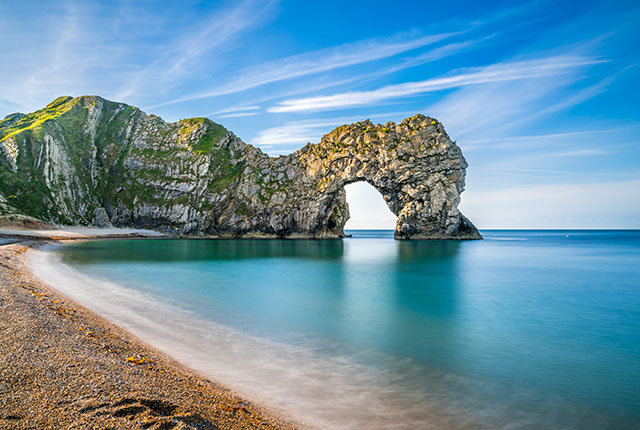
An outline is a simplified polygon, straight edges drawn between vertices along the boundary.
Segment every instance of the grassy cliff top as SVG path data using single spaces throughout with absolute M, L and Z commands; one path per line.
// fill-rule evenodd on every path
M 28 114 L 16 113 L 8 115 L 5 119 L 0 120 L 0 141 L 1 141 L 27 130 L 37 131 L 44 124 L 49 121 L 71 116 L 85 114 L 87 108 L 94 107 L 100 104 L 104 110 L 114 110 L 120 108 L 127 108 L 133 111 L 141 111 L 137 108 L 121 103 L 110 101 L 98 96 L 85 96 L 80 97 L 62 96 L 55 99 L 44 108 Z M 187 137 L 197 129 L 207 126 L 210 130 L 201 149 L 207 149 L 210 140 L 216 140 L 223 136 L 228 131 L 223 127 L 207 118 L 197 117 L 180 120 L 175 123 L 168 123 L 177 126 L 181 137 Z M 154 115 L 149 116 L 163 122 L 161 118 Z
M 101 97 L 95 96 L 85 96 L 74 98 L 70 96 L 63 96 L 55 99 L 44 108 L 25 115 L 16 121 L 16 114 L 10 115 L 0 122 L 0 141 L 4 140 L 25 130 L 34 130 L 38 128 L 47 121 L 60 117 L 74 108 L 77 104 L 95 103 Z

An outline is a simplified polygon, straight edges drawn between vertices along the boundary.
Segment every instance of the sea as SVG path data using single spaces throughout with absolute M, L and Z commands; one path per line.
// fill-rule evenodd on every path
M 80 303 L 204 375 L 315 429 L 640 429 L 640 230 L 483 230 L 484 241 L 396 241 L 391 230 L 354 230 L 351 237 L 340 240 L 214 240 L 162 239 L 98 240 L 51 246 L 32 252 L 29 261 L 36 275 Z

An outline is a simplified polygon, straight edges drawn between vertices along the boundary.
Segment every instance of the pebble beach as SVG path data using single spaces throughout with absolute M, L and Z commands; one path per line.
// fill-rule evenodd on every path
M 287 419 L 242 398 L 231 390 L 193 372 L 119 328 L 80 306 L 50 287 L 37 280 L 26 267 L 25 256 L 30 248 L 43 242 L 31 240 L 4 244 L 0 248 L 0 398 L 0 428 L 7 429 L 255 429 L 288 429 L 299 428 Z

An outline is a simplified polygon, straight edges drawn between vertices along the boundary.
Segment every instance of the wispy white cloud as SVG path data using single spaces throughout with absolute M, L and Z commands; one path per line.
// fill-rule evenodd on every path
M 212 116 L 216 118 L 227 118 L 246 117 L 259 115 L 260 106 L 254 105 L 245 105 L 243 106 L 235 106 L 227 108 L 210 113 L 206 115 L 207 117 Z
M 534 78 L 521 81 L 505 81 L 458 89 L 431 106 L 426 110 L 446 124 L 448 132 L 458 140 L 464 148 L 473 149 L 474 146 L 481 147 L 485 145 L 474 145 L 480 142 L 499 139 L 511 139 L 515 143 L 534 139 L 534 137 L 514 137 L 513 133 L 521 133 L 521 130 L 537 125 L 559 111 L 565 110 L 591 99 L 606 90 L 613 80 L 608 78 L 588 87 L 575 89 L 575 85 L 583 76 L 578 73 L 582 69 L 573 69 L 560 74 Z M 561 135 L 553 136 L 545 135 L 550 141 L 560 139 Z M 577 132 L 593 133 L 598 130 L 578 130 Z
M 217 118 L 227 118 L 246 117 L 255 116 L 261 114 L 258 112 L 239 112 L 235 113 L 232 113 L 220 115 L 217 116 Z
M 31 12 L 26 8 L 16 11 L 19 7 L 0 5 L 0 14 L 13 14 L 13 19 L 7 19 L 0 28 L 0 39 L 3 43 L 0 52 L 0 91 L 5 99 L 19 102 L 20 110 L 35 110 L 59 95 L 98 94 L 108 98 L 140 105 L 146 100 L 161 97 L 183 85 L 187 79 L 209 67 L 219 55 L 237 47 L 238 38 L 269 20 L 277 6 L 277 1 L 246 0 L 208 8 L 209 12 L 195 16 L 187 23 L 183 16 L 168 16 L 158 6 L 143 3 L 117 2 L 107 4 L 67 0 L 56 4 L 45 4 L 27 20 L 18 19 L 16 14 Z
M 532 177 L 531 176 L 547 177 L 550 175 L 560 176 L 565 175 L 575 176 L 577 172 L 568 170 L 551 169 L 518 167 L 512 167 L 500 162 L 500 166 L 474 166 L 473 169 L 477 171 L 488 172 L 492 174 L 522 176 Z
M 583 149 L 572 151 L 561 152 L 553 154 L 553 153 L 548 156 L 557 157 L 575 157 L 592 156 L 596 156 L 609 154 L 612 152 L 606 150 L 600 149 L 596 149 L 590 148 L 592 149 Z
M 417 66 L 445 58 L 476 46 L 481 43 L 492 38 L 493 35 L 476 40 L 469 40 L 462 42 L 451 43 L 437 48 L 432 49 L 415 56 L 404 59 L 400 64 L 387 69 L 382 70 L 382 74 L 389 74 L 393 72 Z
M 189 68 L 195 65 L 199 66 L 198 61 L 204 55 L 214 51 L 218 54 L 229 49 L 229 42 L 238 35 L 261 24 L 270 17 L 277 2 L 276 0 L 261 1 L 257 0 L 243 0 L 231 8 L 225 8 L 214 11 L 207 18 L 196 24 L 194 30 L 181 35 L 175 40 L 157 50 L 162 54 L 157 59 L 136 73 L 128 86 L 122 89 L 117 95 L 117 99 L 124 99 L 137 92 L 147 83 L 151 80 L 163 85 L 175 83 L 177 79 L 191 72 Z
M 386 38 L 369 39 L 325 49 L 309 52 L 270 62 L 264 63 L 240 74 L 235 80 L 218 90 L 218 94 L 226 94 L 240 91 L 269 83 L 327 71 L 377 60 L 390 57 L 435 43 L 460 33 L 447 33 L 424 36 L 411 33 L 407 34 L 399 34 Z
M 566 183 L 512 187 L 487 191 L 469 188 L 463 193 L 460 208 L 468 216 L 481 228 L 640 228 L 640 179 L 622 181 Z
M 90 7 L 65 0 L 57 11 L 55 28 L 43 27 L 40 33 L 34 36 L 32 43 L 17 47 L 12 45 L 4 46 L 0 51 L 0 61 L 4 65 L 0 70 L 0 79 L 3 96 L 17 101 L 21 108 L 28 106 L 41 107 L 36 104 L 52 99 L 52 93 L 57 96 L 75 86 L 83 86 L 87 80 L 85 75 L 95 62 L 100 63 L 93 52 L 85 46 L 87 41 L 97 41 L 97 34 L 87 34 L 84 24 L 85 19 L 90 12 Z M 4 32 L 11 32 L 14 22 L 10 22 L 8 26 L 4 26 Z M 1 40 L 9 40 L 9 33 L 1 36 Z M 48 97 L 43 100 L 41 95 L 48 93 Z M 69 66 L 73 61 L 73 67 Z
M 572 108 L 583 103 L 604 92 L 614 82 L 616 78 L 628 68 L 625 69 L 607 77 L 592 85 L 578 89 L 569 89 L 566 81 L 559 80 L 551 80 L 541 84 L 549 90 L 544 98 L 541 93 L 528 101 L 537 101 L 537 106 L 530 106 L 518 119 L 512 118 L 509 122 L 508 127 L 513 129 L 522 126 L 526 126 L 551 115 L 552 114 Z M 563 97 L 558 97 L 560 93 L 564 93 Z M 527 105 L 521 101 L 521 107 Z
M 544 77 L 564 74 L 581 67 L 601 62 L 597 59 L 575 56 L 560 55 L 539 59 L 500 63 L 483 67 L 467 69 L 451 76 L 429 79 L 422 81 L 391 85 L 370 91 L 354 91 L 325 96 L 312 97 L 284 100 L 277 105 L 268 108 L 268 112 L 311 112 L 342 109 L 350 107 L 376 104 L 387 100 L 413 96 L 424 93 L 473 85 Z
M 540 162 L 540 158 L 576 157 L 583 156 L 604 155 L 626 151 L 632 143 L 627 135 L 630 129 L 638 126 L 630 125 L 616 128 L 596 129 L 535 135 L 507 136 L 502 138 L 498 135 L 494 137 L 468 140 L 464 138 L 458 142 L 464 152 L 473 159 L 483 158 L 482 154 L 491 153 L 494 159 L 509 156 L 509 164 L 517 163 L 522 164 L 522 157 L 524 153 L 529 158 L 525 161 L 529 164 Z M 606 148 L 602 148 L 604 142 L 606 142 Z M 501 166 L 495 170 L 502 170 Z
M 297 121 L 289 122 L 281 126 L 273 127 L 258 132 L 255 138 L 251 140 L 251 144 L 263 147 L 270 147 L 280 145 L 291 145 L 296 144 L 300 147 L 308 142 L 316 140 L 318 134 L 324 129 L 334 126 L 336 122 L 332 120 L 310 120 L 306 121 Z
M 260 106 L 254 105 L 244 105 L 242 106 L 237 106 L 229 107 L 224 109 L 218 110 L 209 114 L 210 115 L 229 113 L 243 111 L 251 111 L 260 109 Z
M 273 0 L 262 1 L 254 0 L 244 0 L 237 3 L 233 8 L 216 11 L 205 21 L 199 25 L 199 29 L 192 34 L 186 34 L 172 48 L 169 54 L 173 57 L 172 62 L 166 73 L 167 75 L 178 74 L 184 74 L 184 68 L 202 55 L 228 43 L 231 38 L 263 22 L 270 17 L 277 2 Z
M 534 135 L 525 135 L 515 136 L 497 137 L 477 139 L 465 140 L 464 145 L 472 145 L 475 149 L 475 145 L 490 144 L 492 148 L 498 145 L 502 145 L 507 144 L 511 146 L 523 144 L 533 144 L 540 145 L 541 142 L 549 142 L 554 143 L 560 140 L 573 139 L 589 135 L 611 133 L 620 130 L 616 128 L 604 129 L 584 130 L 558 133 L 554 133 Z
M 374 120 L 381 119 L 385 122 L 394 118 L 409 116 L 410 112 L 386 112 L 369 115 L 347 116 L 309 120 L 301 120 L 288 122 L 280 126 L 268 128 L 257 133 L 256 137 L 251 140 L 251 144 L 265 148 L 280 146 L 287 146 L 294 149 L 298 149 L 308 142 L 318 142 L 322 136 L 338 126 L 368 119 Z
M 150 107 L 155 107 L 235 93 L 271 83 L 319 73 L 387 58 L 433 44 L 461 33 L 446 33 L 424 36 L 412 32 L 398 34 L 385 38 L 374 38 L 304 53 L 256 65 L 242 72 L 234 79 L 228 83 L 211 91 L 207 91 L 167 101 Z M 413 60 L 415 64 L 422 63 L 451 54 L 455 50 L 467 47 L 461 44 L 457 46 L 451 46 L 447 49 L 443 49 L 421 59 L 417 57 Z M 409 63 L 404 67 L 410 67 Z
M 251 103 L 262 103 L 285 97 L 314 92 L 329 88 L 342 86 L 356 82 L 360 84 L 367 81 L 381 76 L 388 75 L 409 68 L 417 66 L 456 54 L 466 49 L 474 47 L 479 43 L 490 38 L 490 36 L 482 39 L 450 44 L 424 52 L 416 56 L 412 56 L 399 60 L 398 63 L 392 66 L 383 68 L 364 74 L 358 74 L 341 79 L 330 78 L 324 77 L 316 81 L 307 80 L 296 84 L 290 85 L 288 89 L 283 92 L 272 93 L 258 99 L 254 99 Z M 207 116 L 222 112 L 226 112 L 226 109 L 205 115 Z

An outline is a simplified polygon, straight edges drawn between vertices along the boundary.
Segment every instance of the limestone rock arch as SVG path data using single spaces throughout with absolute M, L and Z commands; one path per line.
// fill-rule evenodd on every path
M 467 164 L 459 148 L 449 137 L 440 122 L 420 114 L 396 124 L 391 121 L 383 125 L 374 125 L 369 120 L 346 126 L 339 127 L 323 137 L 319 144 L 307 146 L 294 154 L 300 161 L 312 185 L 309 189 L 315 200 L 322 203 L 318 212 L 328 214 L 318 227 L 328 235 L 344 234 L 343 228 L 348 218 L 348 208 L 345 197 L 344 186 L 353 182 L 366 181 L 378 190 L 393 213 L 398 217 L 395 232 L 396 239 L 481 239 L 476 227 L 457 209 L 463 189 Z
M 58 224 L 105 225 L 154 229 L 179 236 L 265 238 L 340 238 L 349 215 L 344 186 L 352 182 L 366 181 L 378 190 L 397 219 L 395 237 L 399 239 L 480 239 L 478 231 L 458 210 L 467 164 L 460 150 L 437 120 L 421 115 L 382 125 L 365 121 L 339 127 L 326 135 L 316 144 L 310 144 L 287 156 L 270 157 L 258 148 L 247 144 L 222 126 L 206 118 L 192 118 L 170 123 L 131 106 L 94 96 L 60 97 L 44 108 L 26 115 L 14 114 L 0 121 L 0 212 L 20 213 Z

